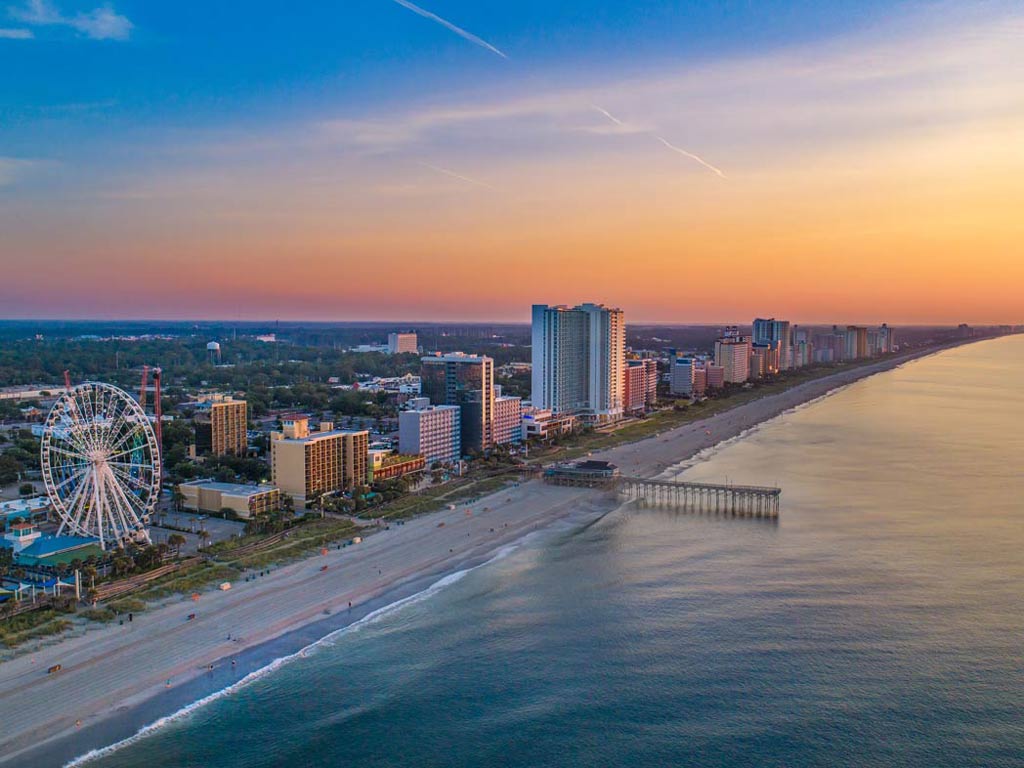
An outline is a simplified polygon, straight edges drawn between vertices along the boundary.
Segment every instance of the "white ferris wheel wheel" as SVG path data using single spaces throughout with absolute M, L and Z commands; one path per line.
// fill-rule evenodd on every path
M 122 389 L 106 384 L 89 382 L 69 389 L 55 403 L 46 420 L 41 443 L 42 474 L 50 500 L 62 521 L 58 532 L 97 538 L 104 549 L 121 546 L 129 541 L 143 543 L 149 540 L 146 528 L 150 513 L 158 500 L 160 479 L 160 457 L 158 443 L 148 417 L 138 403 Z

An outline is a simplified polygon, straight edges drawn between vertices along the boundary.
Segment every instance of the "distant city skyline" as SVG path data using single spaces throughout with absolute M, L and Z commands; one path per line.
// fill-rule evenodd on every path
M 656 0 L 638 9 L 609 0 L 503 5 L 451 0 L 366 0 L 283 12 L 280 4 L 223 2 L 214 9 L 122 0 L 14 0 L 0 8 L 0 69 L 16 73 L 0 97 L 0 316 L 15 318 L 529 321 L 530 304 L 559 297 L 621 305 L 632 322 L 734 322 L 770 311 L 798 323 L 982 324 L 1022 322 L 1018 287 L 1024 283 L 1022 195 L 1024 110 L 1018 78 L 1024 64 L 1024 9 L 1005 0 L 974 3 L 708 2 Z

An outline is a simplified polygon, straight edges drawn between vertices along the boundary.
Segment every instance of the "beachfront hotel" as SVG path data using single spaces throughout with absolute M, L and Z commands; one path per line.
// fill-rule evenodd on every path
M 457 463 L 462 457 L 461 430 L 460 424 L 462 409 L 455 405 L 428 405 L 424 397 L 410 408 L 399 413 L 399 449 L 402 454 L 423 456 L 428 468 L 436 463 Z
M 623 310 L 587 303 L 571 308 L 565 306 L 533 305 L 532 313 L 532 403 L 535 408 L 550 410 L 554 415 L 572 414 L 592 423 L 604 423 L 619 420 L 624 412 L 625 323 Z
M 623 395 L 624 411 L 629 414 L 643 413 L 654 407 L 657 401 L 657 385 L 658 379 L 657 360 L 650 359 L 633 359 L 627 360 L 624 370 L 624 388 Z
M 358 431 L 334 430 L 332 422 L 321 422 L 318 432 L 310 432 L 307 416 L 293 415 L 282 419 L 283 431 L 271 433 L 271 463 L 273 484 L 283 492 L 303 503 L 317 494 L 351 490 L 355 486 L 367 484 L 369 475 L 368 459 L 369 431 Z
M 494 429 L 494 445 L 507 445 L 521 443 L 523 438 L 522 431 L 522 423 L 523 407 L 521 398 L 513 396 L 501 394 L 500 386 L 496 386 Z
M 494 416 L 495 402 L 494 379 L 494 360 L 488 356 L 468 355 L 461 352 L 421 358 L 421 392 L 435 405 L 460 406 L 461 451 L 468 452 L 486 453 L 494 446 Z
M 714 342 L 714 360 L 716 365 L 724 368 L 724 381 L 730 383 L 744 383 L 750 376 L 751 337 L 740 335 L 735 327 L 726 328 L 725 335 Z
M 792 367 L 792 333 L 790 321 L 773 319 L 755 318 L 752 324 L 752 341 L 757 344 L 777 345 L 779 350 L 779 368 L 785 370 Z

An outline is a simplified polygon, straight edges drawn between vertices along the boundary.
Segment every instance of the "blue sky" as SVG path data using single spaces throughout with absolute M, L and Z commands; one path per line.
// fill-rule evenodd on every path
M 0 0 L 0 267 L 0 315 L 306 318 L 334 319 L 521 319 L 532 302 L 610 301 L 643 320 L 737 321 L 762 313 L 809 321 L 1013 320 L 1008 278 L 1023 277 L 1021 218 L 1011 203 L 1024 177 L 1024 8 L 1010 0 L 910 2 L 614 2 L 610 0 L 505 3 L 434 0 L 363 0 L 330 3 L 103 0 Z M 722 295 L 704 289 L 724 270 L 739 271 L 759 286 Z M 467 290 L 460 277 L 502 281 L 509 266 L 519 273 L 498 296 Z M 905 301 L 908 286 L 931 285 L 936 270 L 956 278 L 912 306 Z M 536 293 L 535 276 L 553 268 L 564 278 L 549 295 Z M 635 279 L 639 264 L 658 291 Z M 381 287 L 380 264 L 389 264 L 387 290 Z M 836 270 L 844 280 L 822 279 L 822 269 Z
M 422 101 L 437 94 L 481 87 L 500 89 L 514 82 L 599 79 L 612 72 L 619 78 L 663 65 L 757 51 L 838 34 L 872 23 L 875 10 L 892 4 L 869 2 L 581 2 L 467 2 L 428 0 L 422 6 L 492 42 L 509 55 L 506 62 L 389 0 L 347 0 L 343 2 L 117 2 L 107 5 L 69 0 L 47 0 L 45 6 L 67 19 L 103 7 L 131 23 L 126 39 L 97 39 L 67 24 L 36 25 L 18 18 L 29 3 L 10 0 L 0 28 L 29 31 L 35 39 L 0 39 L 0 70 L 7 73 L 0 96 L 0 137 L 7 155 L 66 158 L 93 143 L 113 161 L 122 136 L 135 141 L 142 132 L 284 122 L 320 114 L 366 114 L 385 104 Z

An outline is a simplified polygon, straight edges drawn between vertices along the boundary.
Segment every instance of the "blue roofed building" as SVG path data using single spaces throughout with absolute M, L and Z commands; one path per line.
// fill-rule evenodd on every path
M 19 522 L 10 526 L 9 530 L 0 541 L 0 545 L 12 550 L 14 564 L 22 566 L 49 567 L 70 563 L 75 560 L 84 560 L 91 556 L 103 557 L 104 553 L 96 538 L 62 535 L 43 535 L 34 524 L 23 522 Z

